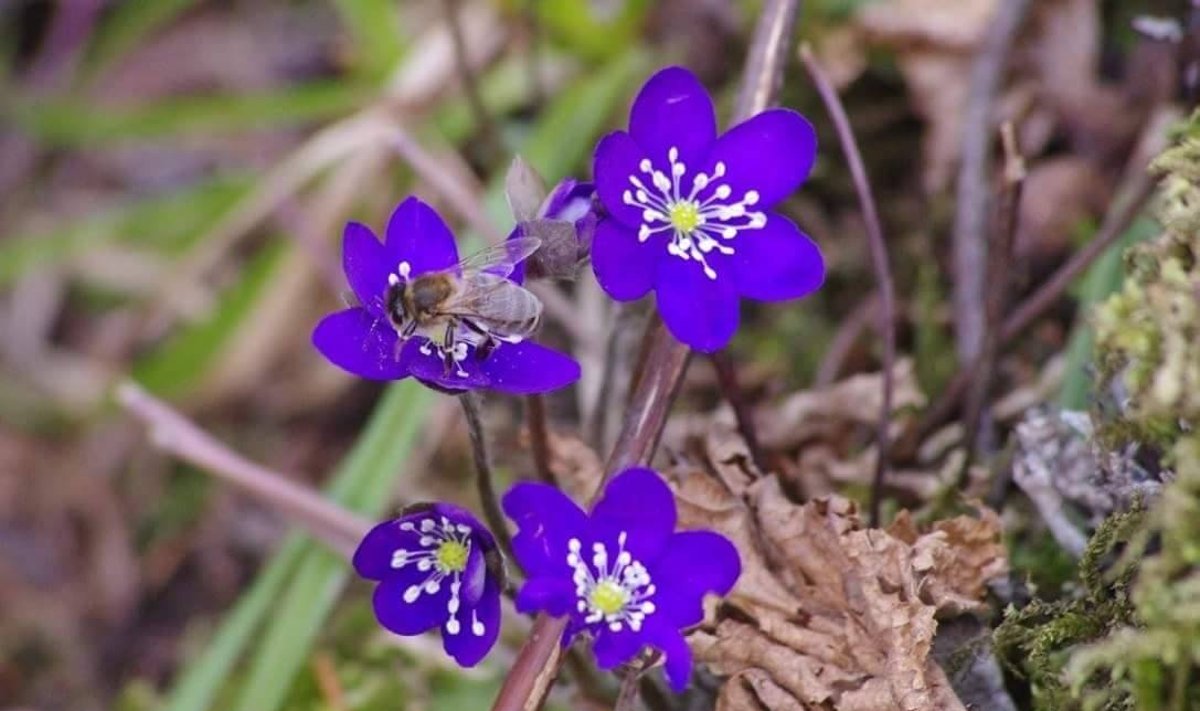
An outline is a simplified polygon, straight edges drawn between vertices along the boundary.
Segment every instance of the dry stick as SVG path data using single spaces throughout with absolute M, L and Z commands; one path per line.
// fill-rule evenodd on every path
M 553 485 L 557 483 L 550 465 L 550 452 L 547 416 L 544 396 L 540 394 L 533 394 L 526 397 L 526 413 L 532 454 L 536 470 L 539 477 L 543 482 Z
M 613 707 L 613 711 L 636 711 L 637 702 L 639 687 L 639 680 L 642 675 L 642 669 L 638 668 L 631 668 L 626 672 L 621 681 L 616 701 Z
M 841 324 L 831 340 L 823 356 L 813 380 L 813 389 L 820 389 L 833 384 L 839 377 L 846 361 L 859 338 L 867 328 L 871 315 L 880 307 L 878 294 L 874 292 L 854 307 L 848 316 L 842 319 Z
M 1014 39 L 1031 5 L 1030 0 L 1001 0 L 991 22 L 981 50 L 972 67 L 970 87 L 962 124 L 963 138 L 961 165 L 957 186 L 957 208 L 953 233 L 955 276 L 953 300 L 959 362 L 965 366 L 979 355 L 984 335 L 985 313 L 986 239 L 989 210 L 989 182 L 993 108 Z
M 1009 271 L 1026 172 L 1024 159 L 1020 152 L 1013 124 L 1006 121 L 1001 128 L 1001 138 L 1005 159 L 1001 199 L 987 255 L 987 314 L 985 336 L 979 359 L 978 375 L 972 381 L 964 406 L 964 439 L 968 453 L 957 475 L 957 487 L 961 488 L 968 483 L 972 451 L 984 454 L 977 440 L 984 424 L 984 417 L 1001 343 L 1000 334 L 1007 305 L 1007 297 L 1010 280 Z
M 807 45 L 803 45 L 800 50 L 801 58 L 833 121 L 855 185 L 867 231 L 868 245 L 880 295 L 880 304 L 878 329 L 883 342 L 883 369 L 881 407 L 876 433 L 878 454 L 871 491 L 869 508 L 871 525 L 876 526 L 879 522 L 882 493 L 889 461 L 889 429 L 894 387 L 893 376 L 895 357 L 895 291 L 884 234 L 868 176 L 850 122 L 836 91 Z
M 154 442 L 157 446 L 243 490 L 287 514 L 332 548 L 349 556 L 370 527 L 370 522 L 340 507 L 308 488 L 294 483 L 285 476 L 248 460 L 233 451 L 161 401 L 155 398 L 133 382 L 126 382 L 117 387 L 116 397 L 119 403 L 131 414 L 149 427 Z
M 1126 232 L 1155 190 L 1156 178 L 1145 169 L 1151 159 L 1165 147 L 1165 131 L 1175 114 L 1167 108 L 1160 111 L 1148 121 L 1137 149 L 1127 165 L 1125 176 L 1115 198 L 1096 235 L 1091 242 L 1077 252 L 1050 277 L 1040 288 L 1018 305 L 1003 323 L 999 336 L 1001 346 L 1024 331 L 1058 300 L 1073 281 Z M 910 459 L 920 443 L 952 417 L 969 385 L 975 378 L 980 366 L 977 359 L 957 373 L 934 403 L 927 410 L 903 446 L 892 453 L 899 459 Z
M 503 147 L 494 121 L 481 96 L 475 74 L 471 66 L 460 16 L 460 0 L 443 0 L 444 9 L 451 36 L 457 69 L 467 103 L 481 131 L 486 156 L 489 160 L 501 155 Z
M 441 159 L 428 151 L 405 130 L 398 126 L 393 126 L 390 131 L 390 143 L 403 160 L 436 192 L 445 199 L 449 206 L 490 244 L 499 244 L 505 237 L 497 230 L 488 217 L 478 196 L 482 190 L 470 183 L 466 178 L 446 169 Z
M 653 329 L 652 342 L 644 364 L 646 371 L 639 379 L 615 446 L 606 465 L 606 477 L 633 463 L 648 463 L 661 435 L 671 403 L 676 396 L 691 350 L 672 339 L 656 318 L 647 328 Z M 787 40 L 791 35 L 799 0 L 766 0 L 756 28 L 745 70 L 742 90 L 737 105 L 736 120 L 743 120 L 767 107 L 781 78 L 787 55 Z M 527 641 L 518 654 L 494 702 L 493 711 L 535 711 L 541 707 L 550 685 L 556 677 L 561 648 L 560 641 L 566 626 L 566 618 L 551 618 L 543 614 L 537 618 Z
M 478 394 L 467 392 L 458 396 L 466 419 L 476 473 L 476 485 L 486 520 L 506 556 L 512 561 L 511 539 L 495 488 L 494 478 L 486 443 L 486 433 L 483 426 Z
M 734 363 L 726 350 L 711 354 L 710 360 L 714 368 L 722 394 L 733 410 L 738 430 L 746 444 L 753 462 L 760 472 L 766 472 L 772 470 L 761 447 L 751 409 L 739 384 Z

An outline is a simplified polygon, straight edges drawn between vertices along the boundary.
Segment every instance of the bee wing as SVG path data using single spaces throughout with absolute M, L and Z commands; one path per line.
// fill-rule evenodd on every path
M 536 296 L 521 286 L 505 278 L 488 272 L 464 275 L 459 295 L 445 306 L 445 313 L 471 319 L 485 326 L 494 327 L 501 335 L 524 336 L 533 332 L 539 323 L 543 305 Z
M 506 277 L 511 274 L 517 265 L 536 251 L 543 244 L 539 237 L 524 236 L 511 239 L 471 255 L 462 260 L 458 266 L 464 274 L 476 272 L 486 272 L 501 277 Z

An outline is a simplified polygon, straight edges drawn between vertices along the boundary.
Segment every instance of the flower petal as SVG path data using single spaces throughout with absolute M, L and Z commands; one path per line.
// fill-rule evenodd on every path
M 629 132 L 661 171 L 666 169 L 668 148 L 677 147 L 681 160 L 688 165 L 697 165 L 704 157 L 716 136 L 716 118 L 713 103 L 707 91 L 694 74 L 685 68 L 674 66 L 660 70 L 648 80 L 635 99 L 630 113 Z
M 376 616 L 381 625 L 398 635 L 416 635 L 441 625 L 448 616 L 449 584 L 442 584 L 436 593 L 427 593 L 419 585 L 429 573 L 425 573 L 420 581 L 414 582 L 406 576 L 390 576 L 377 585 L 373 598 L 373 604 Z M 413 590 L 418 590 L 419 594 L 412 598 Z M 405 599 L 407 593 L 411 602 Z
M 634 467 L 616 474 L 607 485 L 601 498 L 595 506 L 591 515 L 594 534 L 605 542 L 614 541 L 622 532 L 627 534 L 626 549 L 638 560 L 645 562 L 659 555 L 670 538 L 676 524 L 676 506 L 673 494 L 661 477 L 651 469 Z
M 410 196 L 397 206 L 390 218 L 387 227 L 385 245 L 388 257 L 394 263 L 388 266 L 395 270 L 401 261 L 407 261 L 411 268 L 411 273 L 415 275 L 430 271 L 445 270 L 457 264 L 459 260 L 455 237 L 440 216 L 430 206 L 414 196 Z
M 564 354 L 531 341 L 523 341 L 515 344 L 503 343 L 496 348 L 481 365 L 482 372 L 489 381 L 489 387 L 495 390 L 515 394 L 543 393 L 562 388 L 578 380 L 580 376 L 580 366 L 575 360 Z
M 464 600 L 455 616 L 459 626 L 454 634 L 450 632 L 448 611 L 446 622 L 442 628 L 443 649 L 462 667 L 473 667 L 483 659 L 496 643 L 501 626 L 500 591 L 497 581 L 489 576 L 481 596 L 476 604 L 469 604 Z
M 663 554 L 648 566 L 657 588 L 655 599 L 658 614 L 665 616 L 675 627 L 684 628 L 700 623 L 704 614 L 702 603 L 706 594 L 726 595 L 731 591 L 740 574 L 741 566 L 737 550 L 726 537 L 711 531 L 686 531 L 673 534 L 664 548 Z
M 733 266 L 733 278 L 739 293 L 745 297 L 765 301 L 779 301 L 799 298 L 808 295 L 820 287 L 826 277 L 823 257 L 816 244 L 787 218 L 767 212 L 767 221 L 761 229 L 742 231 L 735 243 L 736 252 L 730 260 Z
M 570 568 L 566 562 L 569 539 L 583 536 L 589 523 L 583 510 L 562 492 L 546 484 L 523 482 L 512 486 L 502 499 L 503 511 L 519 528 L 512 542 L 514 554 L 530 578 L 546 575 L 571 577 Z
M 665 619 L 652 614 L 646 619 L 643 629 L 647 643 L 665 654 L 665 672 L 671 688 L 679 694 L 685 690 L 691 678 L 693 663 L 692 653 L 682 634 Z
M 816 134 L 811 124 L 797 112 L 785 109 L 772 109 L 756 115 L 729 130 L 717 140 L 708 158 L 709 169 L 719 161 L 725 164 L 726 173 L 722 182 L 731 187 L 734 198 L 740 199 L 746 192 L 752 190 L 758 193 L 757 209 L 767 209 L 794 192 L 809 174 L 816 156 Z
M 473 350 L 469 350 L 466 358 L 448 367 L 428 339 L 415 335 L 404 343 L 400 356 L 400 362 L 406 366 L 411 374 L 426 384 L 450 392 L 457 392 L 489 387 L 490 382 Z
M 592 264 L 598 282 L 608 295 L 617 301 L 631 301 L 641 298 L 653 287 L 659 263 L 665 253 L 665 235 L 652 235 L 646 243 L 639 242 L 635 231 L 623 226 L 611 219 L 604 219 L 596 227 L 592 247 Z
M 606 135 L 598 144 L 594 154 L 593 169 L 597 194 L 609 214 L 623 224 L 635 230 L 642 224 L 643 209 L 625 203 L 624 194 L 633 189 L 630 177 L 644 177 L 639 164 L 647 157 L 634 139 L 626 132 L 618 131 Z
M 551 616 L 558 617 L 569 614 L 576 599 L 574 588 L 569 579 L 562 577 L 543 576 L 526 580 L 516 595 L 515 606 L 518 611 L 527 614 L 544 612 Z
M 349 284 L 360 304 L 374 316 L 385 317 L 384 296 L 388 286 L 388 276 L 396 267 L 387 256 L 385 249 L 368 226 L 356 222 L 348 222 L 344 230 L 343 241 L 343 268 Z
M 736 331 L 739 321 L 739 302 L 729 267 L 724 257 L 718 258 L 714 251 L 706 256 L 718 274 L 716 279 L 708 278 L 698 264 L 669 256 L 660 260 L 656 284 L 656 297 L 660 314 L 669 331 L 681 342 L 701 352 L 713 352 L 725 347 Z
M 313 345 L 333 364 L 357 376 L 372 380 L 397 380 L 409 376 L 409 370 L 397 353 L 398 338 L 395 332 L 387 321 L 372 315 L 363 308 L 352 308 L 328 315 L 319 322 L 312 335 Z
M 419 544 L 419 534 L 401 530 L 402 518 L 381 523 L 372 528 L 360 542 L 353 556 L 352 562 L 357 574 L 361 577 L 372 580 L 381 580 L 398 572 L 392 566 L 393 554 L 399 550 L 413 551 L 423 549 Z
M 620 632 L 615 632 L 610 629 L 603 629 L 597 633 L 593 646 L 593 650 L 598 667 L 603 670 L 610 670 L 632 659 L 642 648 L 645 644 L 645 640 L 642 634 L 625 627 Z

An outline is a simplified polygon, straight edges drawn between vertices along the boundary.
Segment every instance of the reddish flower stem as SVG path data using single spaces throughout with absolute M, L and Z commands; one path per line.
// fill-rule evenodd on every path
M 630 465 L 648 463 L 657 445 L 690 357 L 690 349 L 674 340 L 655 318 L 648 327 L 654 329 L 641 376 L 637 381 L 621 431 L 606 466 L 606 477 Z M 799 0 L 767 0 L 758 21 L 746 64 L 743 83 L 734 118 L 740 122 L 767 107 L 781 79 Z M 560 640 L 567 620 L 539 615 L 525 644 L 520 651 L 493 705 L 493 711 L 536 711 L 540 709 L 550 685 L 555 679 L 561 654 Z
M 878 313 L 878 328 L 883 344 L 883 369 L 881 407 L 876 431 L 877 449 L 876 466 L 872 483 L 869 507 L 871 526 L 879 525 L 882 494 L 888 468 L 889 432 L 893 395 L 893 373 L 896 354 L 895 335 L 895 292 L 886 243 L 878 211 L 864 163 L 848 117 L 835 89 L 808 46 L 804 44 L 800 51 L 801 58 L 833 121 L 856 188 L 868 237 L 868 246 L 880 296 L 880 309 Z

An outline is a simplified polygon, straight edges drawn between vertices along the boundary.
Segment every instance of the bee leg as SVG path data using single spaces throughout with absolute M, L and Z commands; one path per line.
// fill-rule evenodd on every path
M 454 348 L 453 337 L 455 325 L 453 321 L 447 324 L 442 340 L 442 351 L 445 370 L 445 375 L 449 376 L 456 366 L 454 359 Z

